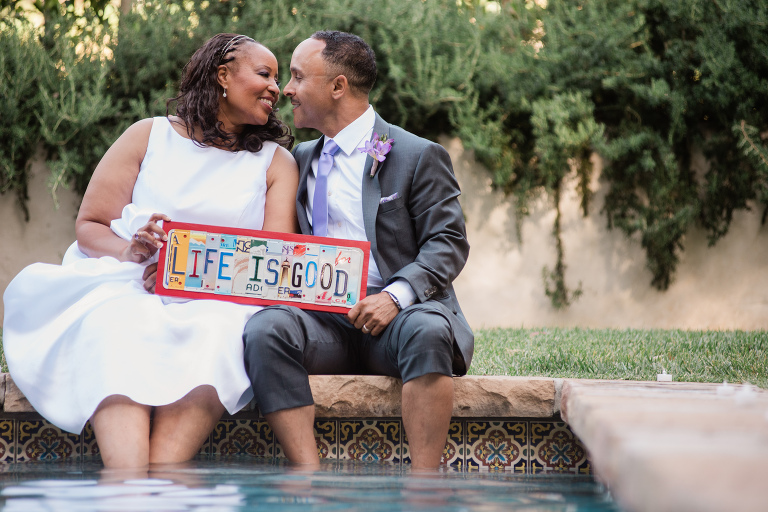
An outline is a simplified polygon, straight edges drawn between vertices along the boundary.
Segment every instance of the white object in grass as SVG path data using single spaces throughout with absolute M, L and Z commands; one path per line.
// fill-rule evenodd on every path
M 734 397 L 736 402 L 739 404 L 750 404 L 757 398 L 757 394 L 754 389 L 752 385 L 748 383 L 744 383 L 737 392 Z
M 725 379 L 722 385 L 717 387 L 717 394 L 723 396 L 729 396 L 734 394 L 735 392 L 735 387 L 733 386 L 729 386 L 726 380 L 725 382 Z

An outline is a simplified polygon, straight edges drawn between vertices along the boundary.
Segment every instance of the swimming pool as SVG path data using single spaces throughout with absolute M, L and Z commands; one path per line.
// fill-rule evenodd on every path
M 211 512 L 264 510 L 287 511 L 319 511 L 364 510 L 368 512 L 411 510 L 420 511 L 558 511 L 563 512 L 620 510 L 603 487 L 588 476 L 566 475 L 523 475 L 500 472 L 462 472 L 448 469 L 429 473 L 415 473 L 396 464 L 379 463 L 371 464 L 349 461 L 323 461 L 319 469 L 313 471 L 298 469 L 282 461 L 260 460 L 247 457 L 202 457 L 182 465 L 157 467 L 141 472 L 107 472 L 98 459 L 87 458 L 77 461 L 15 463 L 0 466 L 0 508 L 5 511 L 184 511 Z

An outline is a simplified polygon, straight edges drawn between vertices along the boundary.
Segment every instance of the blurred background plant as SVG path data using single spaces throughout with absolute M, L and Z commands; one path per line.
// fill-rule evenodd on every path
M 672 283 L 687 232 L 696 225 L 707 231 L 711 245 L 726 235 L 735 211 L 761 207 L 765 221 L 768 199 L 768 5 L 754 0 L 652 0 L 548 2 L 544 0 L 434 0 L 369 2 L 362 0 L 223 0 L 109 1 L 35 0 L 0 0 L 0 192 L 15 195 L 21 208 L 26 209 L 29 162 L 41 150 L 49 166 L 51 191 L 70 186 L 82 194 L 100 157 L 126 127 L 142 117 L 165 114 L 165 100 L 172 96 L 184 64 L 201 43 L 217 32 L 246 33 L 268 46 L 279 59 L 283 83 L 289 79 L 288 65 L 294 46 L 317 29 L 336 29 L 357 33 L 376 50 L 380 73 L 371 101 L 384 118 L 431 139 L 441 134 L 456 135 L 489 170 L 494 186 L 508 194 L 517 211 L 517 232 L 534 199 L 545 197 L 556 211 L 553 229 L 556 251 L 553 264 L 542 268 L 545 290 L 555 308 L 565 307 L 579 296 L 582 286 L 567 286 L 566 257 L 560 234 L 560 199 L 567 178 L 576 180 L 583 216 L 591 213 L 593 153 L 605 161 L 600 179 L 608 191 L 602 211 L 608 223 L 641 243 L 654 287 L 664 290 Z M 699 153 L 706 159 L 705 170 L 695 170 L 691 159 Z M 282 99 L 283 119 L 292 124 L 289 104 Z M 301 141 L 318 134 L 302 130 L 295 133 Z

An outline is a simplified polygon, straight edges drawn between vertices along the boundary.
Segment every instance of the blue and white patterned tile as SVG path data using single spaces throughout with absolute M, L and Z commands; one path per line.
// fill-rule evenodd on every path
M 338 420 L 316 420 L 314 425 L 315 437 L 318 449 L 318 454 L 321 459 L 339 459 L 338 428 Z
M 236 420 L 222 420 L 218 422 L 210 438 L 210 453 L 217 455 L 249 455 L 255 457 L 261 457 L 270 458 L 274 456 L 274 435 L 266 421 L 243 419 Z
M 400 421 L 392 420 L 339 420 L 339 459 L 357 460 L 367 462 L 381 462 L 385 461 L 399 463 L 402 457 L 402 427 Z
M 587 457 L 587 452 L 580 440 L 575 436 L 564 422 L 541 422 L 531 421 L 530 425 L 531 435 L 530 451 L 531 473 L 558 473 L 591 474 L 591 465 Z
M 577 473 L 580 475 L 593 475 L 593 471 L 589 457 L 589 453 L 587 451 L 587 456 L 586 460 L 582 463 L 577 465 Z
M 527 473 L 527 459 L 525 455 L 525 451 L 527 444 L 527 421 L 467 421 L 466 425 L 465 458 L 467 471 L 500 471 L 520 473 Z
M 18 420 L 18 430 L 16 444 L 16 462 L 62 460 L 80 456 L 82 443 L 80 436 L 63 431 L 54 425 L 45 420 Z

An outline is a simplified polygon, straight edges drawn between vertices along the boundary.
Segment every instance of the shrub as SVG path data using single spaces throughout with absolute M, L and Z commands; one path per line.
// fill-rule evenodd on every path
M 291 53 L 296 44 L 318 29 L 337 29 L 357 33 L 373 45 L 381 71 L 371 99 L 384 118 L 430 138 L 442 133 L 457 135 L 490 170 L 494 185 L 514 199 L 519 224 L 533 198 L 546 193 L 557 212 L 553 233 L 557 240 L 555 266 L 543 268 L 544 286 L 555 307 L 565 307 L 580 294 L 566 286 L 564 250 L 560 238 L 559 200 L 565 176 L 576 172 L 584 215 L 590 214 L 590 155 L 597 151 L 605 160 L 603 179 L 609 186 L 604 209 L 608 224 L 641 241 L 655 287 L 665 289 L 671 284 L 688 229 L 697 224 L 707 230 L 712 245 L 727 233 L 734 213 L 759 203 L 768 213 L 768 31 L 768 5 L 750 0 L 663 2 L 659 0 L 547 2 L 543 0 L 424 0 L 416 2 L 347 0 L 298 0 L 292 4 L 271 0 L 138 2 L 110 26 L 109 2 L 92 0 L 91 10 L 76 14 L 69 3 L 37 3 L 48 7 L 45 28 L 37 33 L 18 20 L 17 1 L 0 2 L 0 12 L 12 13 L 0 25 L 0 71 L 2 75 L 0 109 L 0 192 L 14 191 L 23 208 L 26 197 L 26 167 L 39 142 L 47 151 L 54 187 L 69 184 L 82 193 L 101 154 L 127 125 L 144 116 L 162 115 L 189 56 L 207 38 L 219 32 L 247 33 L 275 52 L 286 83 Z M 702 151 L 709 167 L 699 174 L 691 167 L 691 154 Z M 302 130 L 296 134 L 301 141 L 317 134 Z M 282 115 L 290 123 L 288 108 Z

